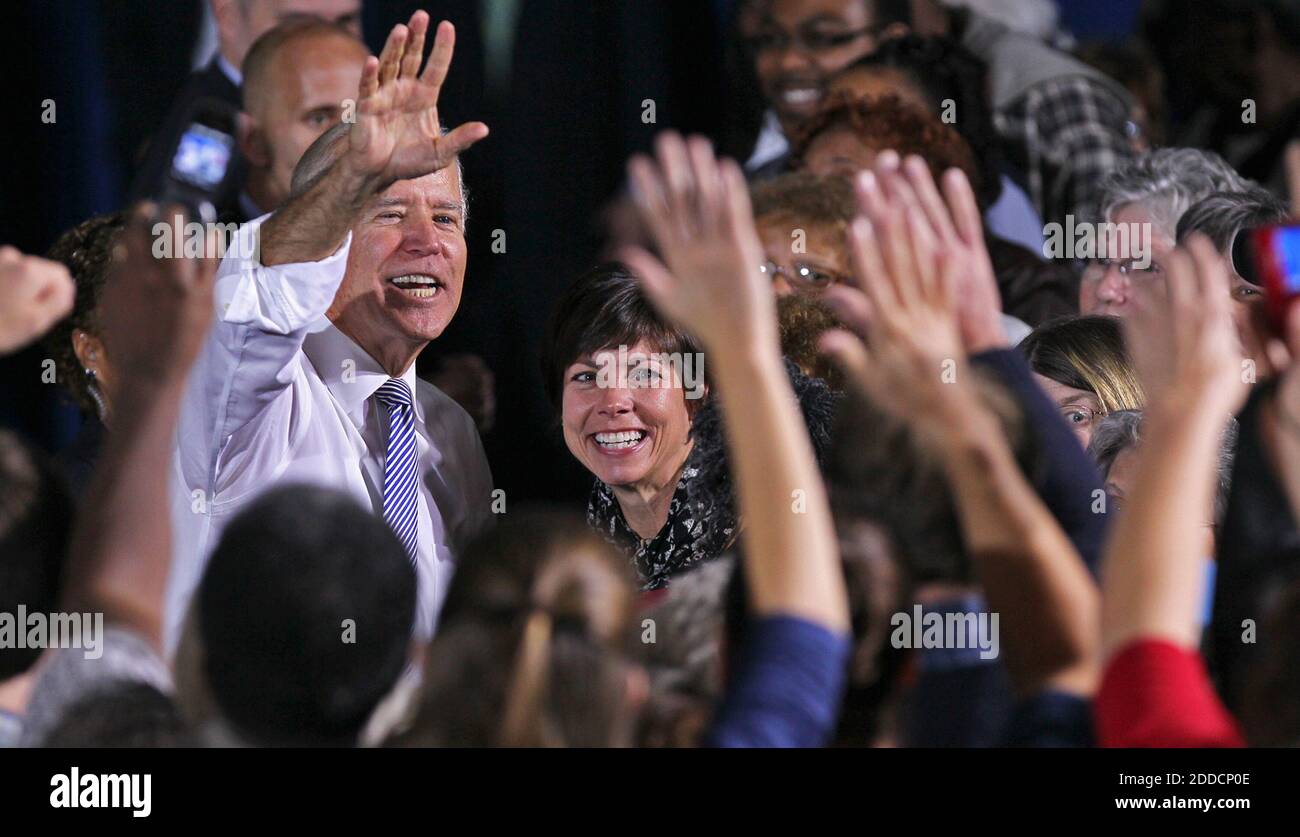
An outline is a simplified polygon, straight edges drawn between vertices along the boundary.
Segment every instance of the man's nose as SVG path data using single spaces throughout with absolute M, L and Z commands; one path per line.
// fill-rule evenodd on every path
M 772 283 L 773 291 L 777 298 L 781 298 L 789 296 L 795 292 L 793 288 L 786 279 L 784 275 L 778 274 L 773 277 Z
M 1127 298 L 1130 288 L 1129 278 L 1122 274 L 1117 265 L 1108 265 L 1098 286 L 1097 295 L 1099 299 L 1109 302 L 1122 302 Z
M 404 251 L 416 255 L 429 255 L 439 252 L 441 248 L 441 242 L 434 224 L 431 219 L 424 217 L 417 218 L 413 217 L 408 219 L 405 225 L 402 247 Z

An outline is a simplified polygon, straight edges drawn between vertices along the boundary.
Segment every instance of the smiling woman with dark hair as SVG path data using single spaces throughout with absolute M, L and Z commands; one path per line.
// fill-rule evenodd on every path
M 667 323 L 653 309 L 633 276 L 622 265 L 606 264 L 588 271 L 570 287 L 558 304 L 542 356 L 543 376 L 548 395 L 559 413 L 564 440 L 573 456 L 596 477 L 586 510 L 589 524 L 632 559 L 645 589 L 660 589 L 676 573 L 721 554 L 734 544 L 741 525 L 737 517 L 720 414 L 709 397 L 704 375 L 704 357 L 693 337 Z M 786 364 L 818 452 L 826 447 L 836 397 L 824 382 L 804 376 L 791 364 Z
M 691 424 L 704 399 L 690 399 L 681 372 L 696 369 L 697 347 L 693 340 L 661 319 L 643 296 L 634 278 L 620 265 L 599 266 L 583 275 L 560 300 L 543 356 L 544 380 L 552 402 L 559 410 L 565 443 L 577 460 L 596 477 L 587 510 L 588 523 L 631 557 L 646 589 L 662 587 L 672 573 L 721 553 L 734 541 L 738 528 L 728 492 L 709 479 L 698 460 L 708 453 L 697 453 L 695 466 L 686 466 L 697 445 Z M 702 382 L 694 381 L 696 395 L 703 395 Z

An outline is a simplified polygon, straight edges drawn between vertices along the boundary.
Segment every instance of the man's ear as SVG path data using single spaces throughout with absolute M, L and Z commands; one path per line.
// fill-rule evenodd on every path
M 243 155 L 254 168 L 267 168 L 270 164 L 270 153 L 264 135 L 255 119 L 247 113 L 242 111 L 238 114 L 237 129 L 239 146 Z

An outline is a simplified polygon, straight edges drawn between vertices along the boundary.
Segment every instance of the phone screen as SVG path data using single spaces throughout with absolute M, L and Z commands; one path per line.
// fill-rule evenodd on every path
M 212 127 L 196 122 L 190 124 L 181 138 L 172 161 L 172 173 L 178 178 L 202 189 L 211 190 L 221 183 L 230 164 L 233 148 L 233 137 Z
M 1273 257 L 1285 292 L 1289 294 L 1300 293 L 1300 226 L 1283 226 L 1275 229 L 1272 240 L 1273 246 Z

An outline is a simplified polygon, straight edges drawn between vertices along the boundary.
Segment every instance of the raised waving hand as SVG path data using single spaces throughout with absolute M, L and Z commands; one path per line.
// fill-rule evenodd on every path
M 746 577 L 754 610 L 761 615 L 795 615 L 840 632 L 848 626 L 846 594 L 826 496 L 808 435 L 780 355 L 773 292 L 760 267 L 762 257 L 743 176 L 733 160 L 718 161 L 706 139 L 666 133 L 657 138 L 657 159 L 635 157 L 629 166 L 637 209 L 660 255 L 630 247 L 621 257 L 639 278 L 655 307 L 702 341 L 726 416 L 726 433 L 736 479 L 744 532 Z M 794 513 L 791 501 L 800 492 L 807 502 L 803 513 Z
M 397 25 L 390 33 L 379 58 L 369 57 L 362 73 L 356 119 L 348 135 L 349 152 L 345 159 L 355 170 L 374 180 L 376 192 L 397 180 L 414 178 L 448 167 L 459 153 L 488 134 L 487 126 L 480 122 L 467 122 L 443 135 L 438 112 L 439 96 L 454 53 L 455 31 L 451 23 L 444 21 L 437 27 L 433 49 L 425 68 L 419 72 L 429 17 L 425 11 L 414 12 L 408 25 Z

